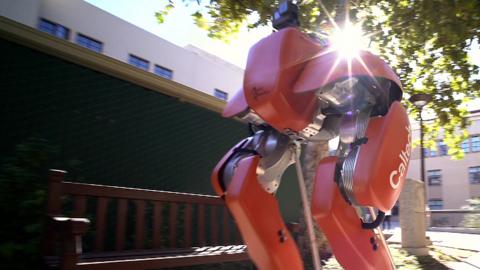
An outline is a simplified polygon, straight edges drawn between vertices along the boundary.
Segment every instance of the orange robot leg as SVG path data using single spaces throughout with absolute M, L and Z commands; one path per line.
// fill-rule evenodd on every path
M 347 270 L 352 269 L 359 270 L 368 269 L 377 270 L 392 269 L 392 267 L 387 247 L 377 234 L 371 229 L 362 229 L 362 222 L 355 209 L 345 201 L 341 194 L 339 189 L 334 181 L 335 177 L 335 169 L 337 161 L 337 157 L 328 157 L 320 161 L 317 171 L 312 199 L 312 214 L 315 220 L 327 238 L 334 254 L 339 263 Z
M 251 155 L 243 157 L 237 164 L 233 177 L 223 191 L 220 183 L 222 174 L 221 169 L 232 155 L 234 151 L 230 151 L 222 160 L 214 171 L 212 178 L 212 183 L 217 193 L 224 198 L 226 205 L 236 221 L 238 227 L 243 239 L 246 244 L 249 255 L 259 269 L 266 270 L 299 270 L 303 269 L 303 265 L 301 257 L 294 240 L 287 229 L 280 214 L 278 203 L 274 196 L 264 190 L 258 181 L 256 171 L 260 158 L 258 155 Z

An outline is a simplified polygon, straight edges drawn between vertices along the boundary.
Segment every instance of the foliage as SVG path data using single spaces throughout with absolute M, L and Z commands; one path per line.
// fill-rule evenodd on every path
M 470 214 L 466 214 L 463 220 L 461 225 L 467 227 L 476 228 L 480 228 L 480 213 L 474 213 Z M 467 200 L 469 203 L 469 205 L 462 208 L 472 210 L 480 210 L 480 197 L 477 197 L 477 198 Z
M 49 160 L 51 155 L 57 152 L 57 148 L 49 146 L 44 140 L 33 138 L 17 146 L 13 155 L 2 163 L 0 175 L 0 188 L 2 195 L 0 198 L 0 205 L 3 216 L 9 221 L 1 223 L 0 233 L 2 241 L 0 244 L 0 254 L 2 260 L 12 264 L 19 268 L 23 268 L 38 259 L 38 254 L 40 239 L 40 234 L 42 230 L 42 215 L 46 194 L 46 178 L 45 165 Z M 23 267 L 20 265 L 27 264 Z
M 434 120 L 427 125 L 426 135 L 427 147 L 435 148 L 435 141 L 439 136 L 440 126 L 444 131 L 443 139 L 449 147 L 449 154 L 456 158 L 462 158 L 464 154 L 458 145 L 467 138 L 468 114 L 464 105 L 468 100 L 480 97 L 480 84 L 479 67 L 472 63 L 468 56 L 467 51 L 472 44 L 478 44 L 480 33 L 480 2 L 476 0 L 458 0 L 454 1 L 438 0 L 399 1 L 395 0 L 369 0 L 361 1 L 327 0 L 318 1 L 305 0 L 299 1 L 301 28 L 306 32 L 317 32 L 332 29 L 328 14 L 338 21 L 343 21 L 346 15 L 345 10 L 349 10 L 348 17 L 355 22 L 362 22 L 364 30 L 369 34 L 371 41 L 371 49 L 387 60 L 400 76 L 407 98 L 414 93 L 428 93 L 433 95 L 433 102 L 428 106 L 435 114 Z M 270 25 L 271 16 L 281 0 L 256 1 L 244 0 L 209 0 L 207 5 L 203 1 L 181 0 L 185 4 L 198 3 L 199 10 L 192 15 L 197 26 L 208 31 L 209 37 L 229 41 L 245 26 L 251 28 Z M 165 10 L 160 12 L 159 22 L 163 22 L 165 16 L 179 1 L 170 0 Z M 408 103 L 411 114 L 417 115 L 416 109 Z
M 0 206 L 4 220 L 0 225 L 0 258 L 7 269 L 22 269 L 37 268 L 40 263 L 40 240 L 43 229 L 43 221 L 45 210 L 45 205 L 48 169 L 59 163 L 55 161 L 61 149 L 42 138 L 30 137 L 15 147 L 12 156 L 5 158 L 2 162 L 0 168 L 0 189 L 2 193 L 0 197 Z M 79 161 L 73 160 L 68 162 L 61 162 L 65 167 L 79 166 Z

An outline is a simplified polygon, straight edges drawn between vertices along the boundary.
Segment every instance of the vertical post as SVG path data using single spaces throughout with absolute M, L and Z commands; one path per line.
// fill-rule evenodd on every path
M 153 246 L 156 250 L 157 249 L 161 247 L 161 240 L 162 220 L 162 203 L 159 201 L 155 201 L 154 203 L 153 218 L 153 229 L 152 227 L 153 233 Z
M 396 270 L 396 266 L 393 260 L 393 258 L 390 250 L 385 238 L 381 227 L 376 227 L 378 228 L 374 229 L 375 233 L 379 236 L 380 240 L 385 247 L 389 258 L 390 264 L 391 262 L 392 269 Z M 377 215 L 373 208 L 374 207 L 368 207 L 369 212 L 372 217 L 372 218 L 374 221 L 377 217 Z
M 200 246 L 204 246 L 206 245 L 205 234 L 205 206 L 204 204 L 200 204 L 199 206 L 198 204 L 198 245 Z
M 297 174 L 298 181 L 301 195 L 302 203 L 304 211 L 306 225 L 311 247 L 311 250 L 314 267 L 315 270 L 321 270 L 322 268 L 319 254 L 316 242 L 316 239 L 313 225 L 311 212 L 310 205 L 308 199 L 306 187 L 300 162 L 301 146 L 300 142 L 295 141 L 295 148 L 294 153 L 295 159 L 295 163 Z
M 52 225 L 50 217 L 61 216 L 62 206 L 61 198 L 62 194 L 62 183 L 64 179 L 67 172 L 66 171 L 50 169 L 48 177 L 48 187 L 47 210 L 46 208 L 47 216 L 46 225 L 42 241 L 42 245 L 43 255 L 45 256 L 54 254 L 55 244 L 55 230 Z
M 145 201 L 141 200 L 136 200 L 135 203 L 136 208 L 135 231 L 135 244 L 134 242 L 135 249 L 142 249 L 144 248 L 145 240 Z
M 416 180 L 407 178 L 399 198 L 400 208 L 401 209 L 399 219 L 400 217 L 401 231 L 401 240 L 402 248 L 406 250 L 410 254 L 418 256 L 423 256 L 428 255 L 428 250 L 426 237 L 425 204 L 423 196 L 425 187 L 423 182 Z
M 169 247 L 178 247 L 177 242 L 177 226 L 178 210 L 178 206 L 177 204 L 172 202 L 169 207 L 169 220 L 168 224 L 169 232 Z
M 76 218 L 83 218 L 85 214 L 86 208 L 86 197 L 84 196 L 75 196 L 74 203 L 75 206 L 74 207 L 73 217 Z
M 216 205 L 212 205 L 210 206 L 211 214 L 211 241 L 210 243 L 214 246 L 218 245 L 218 229 L 217 210 L 218 207 Z
M 229 245 L 230 243 L 230 230 L 229 218 L 229 214 L 228 209 L 224 206 L 222 207 L 223 211 L 223 244 L 225 245 Z
M 420 148 L 421 170 L 421 181 L 425 183 L 425 172 L 424 165 L 425 167 L 424 160 L 424 141 L 423 124 L 423 120 L 421 115 L 422 111 L 422 109 L 419 110 L 420 129 Z
M 116 237 L 115 250 L 119 251 L 124 250 L 125 244 L 125 236 L 126 226 L 127 210 L 128 206 L 127 201 L 126 199 L 119 199 L 118 202 L 117 209 L 116 230 Z
M 60 232 L 62 239 L 62 252 L 59 263 L 59 269 L 64 270 L 76 269 L 79 258 L 82 253 L 82 241 L 81 237 L 86 231 L 90 222 L 86 219 L 82 218 L 64 218 L 58 217 L 51 220 L 56 224 L 56 227 Z
M 109 199 L 104 197 L 99 197 L 97 200 L 96 227 L 95 225 L 95 243 L 94 250 L 97 251 L 104 251 L 105 235 L 106 215 Z
M 47 207 L 47 214 L 51 216 L 57 216 L 61 215 L 61 209 L 62 183 L 65 179 L 66 171 L 50 169 L 49 172 L 48 202 Z
M 185 247 L 191 247 L 192 245 L 192 204 L 189 204 L 189 203 L 185 205 L 184 220 L 184 242 Z
M 425 180 L 425 158 L 424 153 L 425 155 L 424 142 L 423 119 L 421 113 L 422 113 L 422 109 L 421 107 L 419 111 L 420 129 L 420 159 L 421 165 L 420 163 L 421 171 L 421 181 L 422 181 L 424 185 L 424 189 L 425 205 L 428 206 L 429 199 L 428 196 L 428 181 Z

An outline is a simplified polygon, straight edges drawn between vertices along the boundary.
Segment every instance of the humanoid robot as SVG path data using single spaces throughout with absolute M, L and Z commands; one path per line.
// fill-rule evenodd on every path
M 361 51 L 358 56 L 350 59 L 344 58 L 327 44 L 322 43 L 298 30 L 297 7 L 286 1 L 275 16 L 274 26 L 278 31 L 261 40 L 250 49 L 242 89 L 233 96 L 223 112 L 224 117 L 239 117 L 251 125 L 251 136 L 241 141 L 224 156 L 215 168 L 212 175 L 212 183 L 216 193 L 224 199 L 227 207 L 235 219 L 251 258 L 260 270 L 297 270 L 305 269 L 298 249 L 282 218 L 274 195 L 279 186 L 283 172 L 291 165 L 295 163 L 301 185 L 303 180 L 301 173 L 299 156 L 302 144 L 308 141 L 330 140 L 338 136 L 339 144 L 335 155 L 324 158 L 318 163 L 311 202 L 307 202 L 305 189 L 301 187 L 307 227 L 314 251 L 312 218 L 317 223 L 325 235 L 337 260 L 346 269 L 394 269 L 388 248 L 378 227 L 382 221 L 383 213 L 393 207 L 402 188 L 410 157 L 411 141 L 409 120 L 405 109 L 400 103 L 402 91 L 399 79 L 392 69 L 381 59 L 367 51 Z M 367 220 L 361 211 L 370 208 L 373 219 Z M 315 269 L 321 268 L 316 250 L 313 254 Z

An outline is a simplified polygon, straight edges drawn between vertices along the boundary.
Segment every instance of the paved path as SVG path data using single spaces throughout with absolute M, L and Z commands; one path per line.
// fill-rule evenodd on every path
M 449 232 L 435 232 L 427 231 L 427 235 L 431 240 L 433 245 L 438 246 L 448 247 L 460 249 L 470 250 L 480 252 L 480 235 L 478 234 L 451 233 Z M 401 231 L 398 227 L 392 230 L 387 230 L 384 232 L 393 234 L 388 240 L 388 242 L 395 243 L 401 243 Z
M 478 234 L 453 233 L 447 232 L 437 232 L 427 231 L 427 236 L 431 239 L 433 246 L 445 247 L 468 250 L 478 252 L 472 256 L 462 262 L 453 262 L 448 264 L 448 267 L 453 268 L 451 269 L 467 270 L 471 269 L 478 270 L 480 269 L 480 235 Z M 388 233 L 394 234 L 386 242 L 393 243 L 401 243 L 401 229 L 397 226 L 392 226 L 393 230 L 386 230 L 387 234 Z

